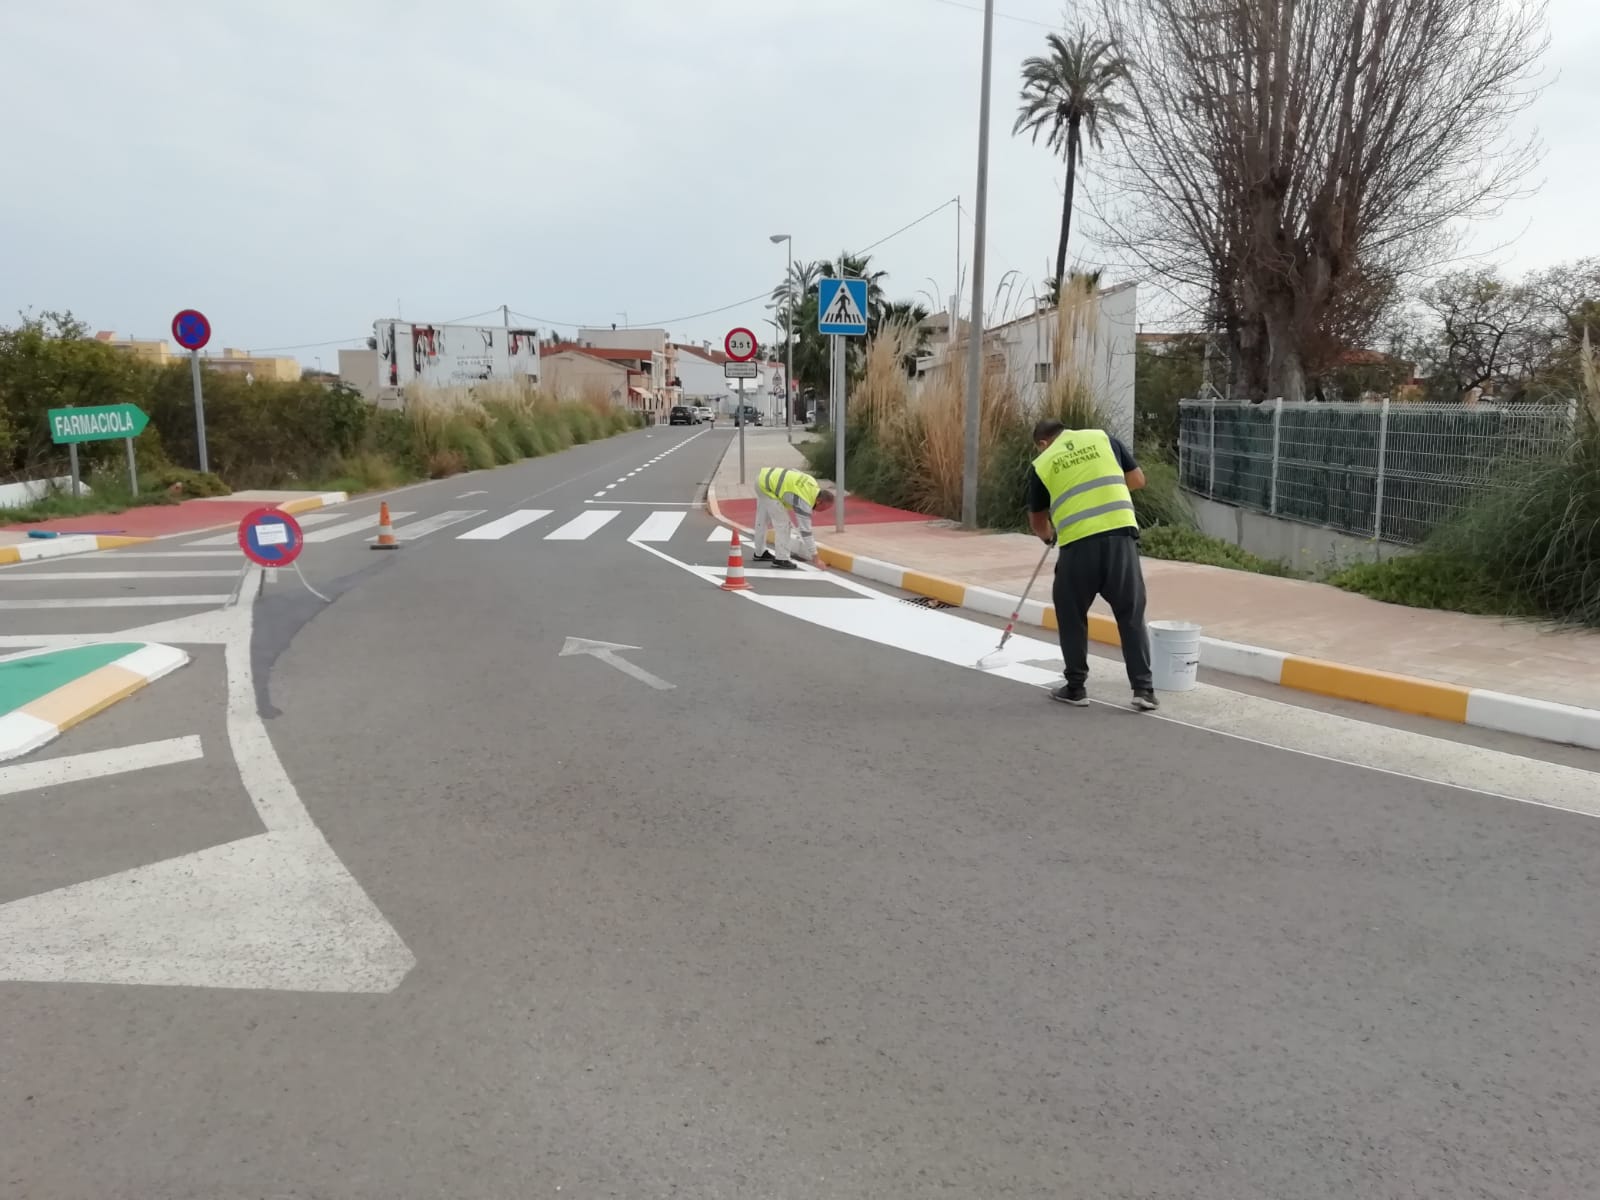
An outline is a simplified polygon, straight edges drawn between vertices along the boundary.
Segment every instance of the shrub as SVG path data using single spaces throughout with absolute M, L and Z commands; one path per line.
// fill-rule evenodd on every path
M 1214 566 L 1271 576 L 1288 577 L 1296 574 L 1283 564 L 1260 558 L 1232 544 L 1205 535 L 1195 530 L 1162 525 L 1144 530 L 1141 534 L 1141 551 L 1146 557 Z

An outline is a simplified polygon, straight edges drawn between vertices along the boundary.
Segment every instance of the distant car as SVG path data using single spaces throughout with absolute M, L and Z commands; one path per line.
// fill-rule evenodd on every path
M 746 405 L 735 411 L 735 424 L 761 426 L 763 422 L 761 414 L 754 406 Z
M 696 418 L 692 410 L 686 406 L 679 405 L 671 408 L 669 416 L 669 425 L 691 425 L 696 423 Z
M 714 414 L 708 406 L 698 405 L 692 409 L 696 421 L 702 423 L 711 423 L 714 419 Z

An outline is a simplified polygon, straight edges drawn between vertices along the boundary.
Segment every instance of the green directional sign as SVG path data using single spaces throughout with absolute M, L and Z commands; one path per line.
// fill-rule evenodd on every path
M 56 444 L 70 444 L 137 437 L 148 424 L 148 416 L 132 403 L 105 406 L 72 408 L 49 410 L 47 414 L 52 440 Z

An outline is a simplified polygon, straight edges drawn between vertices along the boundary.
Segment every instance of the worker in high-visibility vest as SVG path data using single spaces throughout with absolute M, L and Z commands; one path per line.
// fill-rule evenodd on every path
M 1042 420 L 1032 432 L 1038 455 L 1029 474 L 1028 501 L 1030 527 L 1044 542 L 1058 546 L 1053 601 L 1065 666 L 1066 683 L 1051 693 L 1053 699 L 1073 706 L 1087 706 L 1088 648 L 1088 613 L 1097 595 L 1105 598 L 1116 619 L 1135 710 L 1150 711 L 1159 707 L 1153 687 L 1149 641 L 1145 622 L 1146 594 L 1138 546 L 1138 526 L 1131 493 L 1145 485 L 1145 475 L 1125 443 L 1099 429 L 1069 430 L 1057 420 Z
M 833 492 L 821 487 L 816 479 L 799 470 L 770 467 L 759 470 L 756 478 L 757 510 L 753 539 L 759 550 L 751 561 L 769 564 L 778 570 L 798 570 L 791 558 L 790 543 L 791 523 L 799 533 L 801 559 L 814 563 L 818 561 L 812 522 L 813 513 L 826 509 L 833 503 Z M 774 530 L 774 550 L 768 550 L 766 542 L 768 529 Z

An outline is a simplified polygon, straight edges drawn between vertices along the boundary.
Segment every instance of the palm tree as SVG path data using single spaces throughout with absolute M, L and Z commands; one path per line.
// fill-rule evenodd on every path
M 1046 36 L 1048 54 L 1028 57 L 1022 65 L 1021 105 L 1012 131 L 1014 136 L 1028 130 L 1035 144 L 1042 133 L 1050 149 L 1066 157 L 1067 168 L 1060 235 L 1054 276 L 1058 287 L 1066 272 L 1066 257 L 1074 198 L 1077 167 L 1085 135 L 1093 149 L 1101 148 L 1101 127 L 1113 127 L 1128 111 L 1112 94 L 1118 85 L 1130 76 L 1130 67 L 1111 42 L 1092 36 L 1081 26 L 1068 37 L 1053 33 Z

